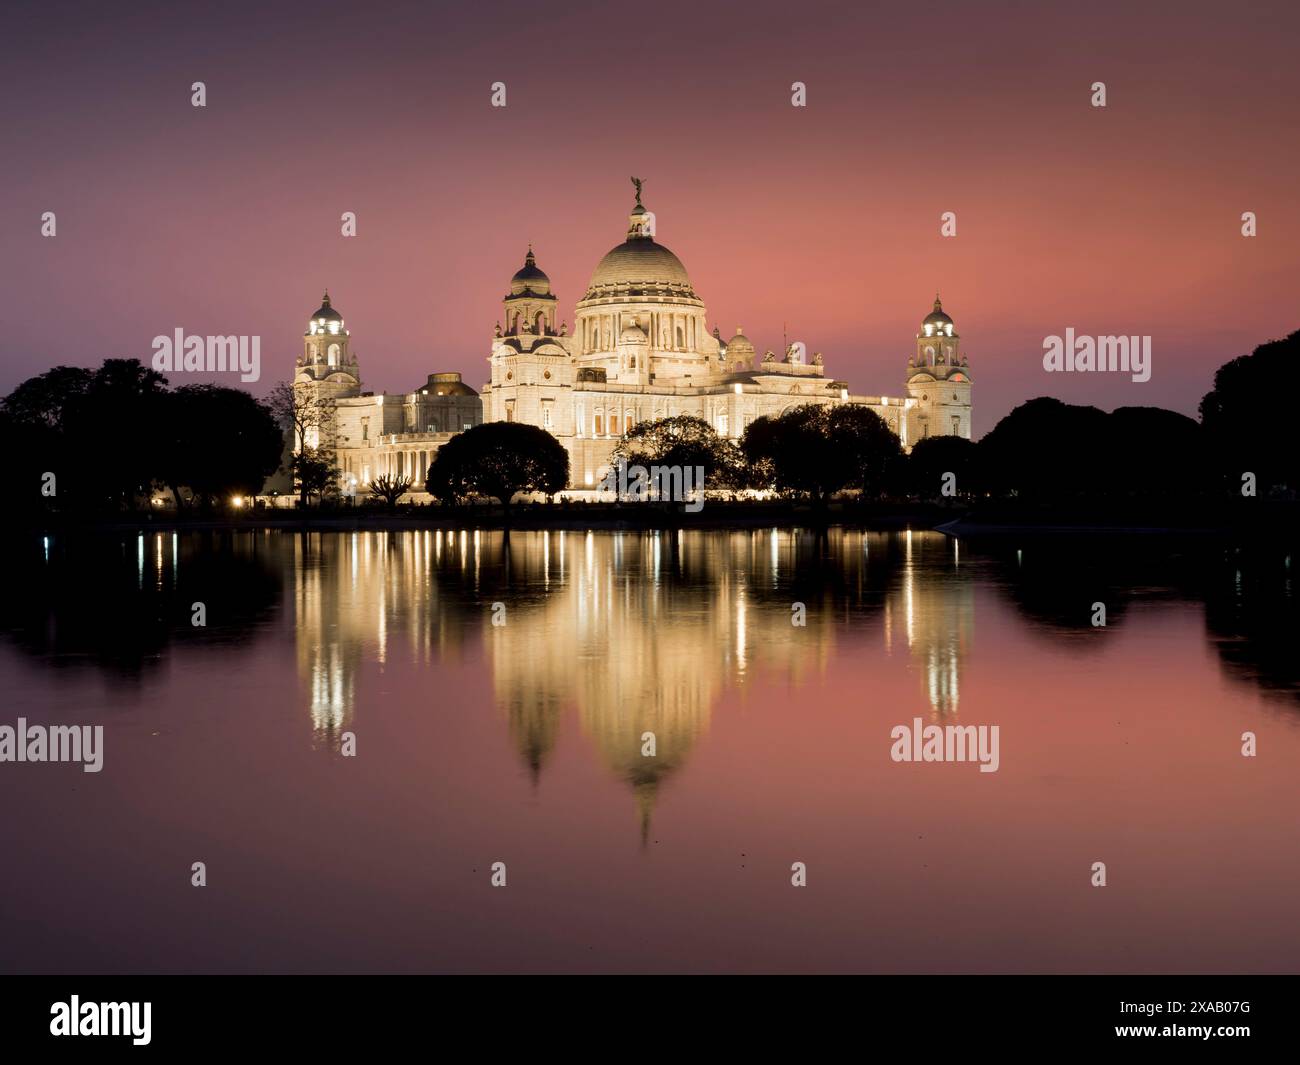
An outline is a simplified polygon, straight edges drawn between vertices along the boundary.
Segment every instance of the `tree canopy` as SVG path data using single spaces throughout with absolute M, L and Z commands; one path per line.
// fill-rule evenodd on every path
M 1199 411 L 1207 439 L 1220 471 L 1238 485 L 1243 472 L 1254 472 L 1262 487 L 1300 489 L 1300 454 L 1295 449 L 1292 436 L 1294 429 L 1288 419 L 1264 413 L 1262 405 L 1277 384 L 1287 379 L 1300 358 L 1300 329 L 1283 338 L 1263 343 L 1247 355 L 1239 356 L 1221 366 L 1214 376 L 1213 389 L 1202 398 Z
M 507 511 L 514 496 L 521 492 L 541 492 L 552 495 L 567 486 L 569 473 L 569 454 L 556 438 L 541 428 L 517 422 L 490 422 L 475 426 L 454 436 L 439 448 L 427 474 L 426 489 L 442 501 L 456 503 L 474 495 L 498 499 Z
M 634 426 L 616 446 L 611 456 L 612 461 L 624 460 L 628 466 L 703 467 L 705 485 L 721 488 L 734 487 L 740 483 L 744 458 L 734 443 L 721 437 L 707 421 L 694 415 L 678 415 L 670 417 L 642 422 Z

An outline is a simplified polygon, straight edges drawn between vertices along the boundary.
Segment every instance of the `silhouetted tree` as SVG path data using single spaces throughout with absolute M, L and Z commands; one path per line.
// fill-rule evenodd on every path
M 43 471 L 56 474 L 57 503 L 85 507 L 136 505 L 137 498 L 149 495 L 162 459 L 157 430 L 162 418 L 161 401 L 165 394 L 166 378 L 134 359 L 107 359 L 95 370 L 61 366 L 23 382 L 2 402 L 11 433 L 22 440 Z M 93 461 L 107 450 L 111 452 L 111 462 Z
M 1047 499 L 1095 495 L 1108 477 L 1107 414 L 1095 407 L 1070 405 L 1054 398 L 1040 397 L 1017 406 L 977 443 L 977 456 L 988 486 L 993 492 L 1026 498 Z
M 474 494 L 499 499 L 508 518 L 511 501 L 517 493 L 531 491 L 552 495 L 566 486 L 569 474 L 569 455 L 561 443 L 544 429 L 518 422 L 488 422 L 473 427 L 454 436 L 440 447 L 429 470 L 426 486 L 437 498 L 452 501 Z
M 291 457 L 289 464 L 289 469 L 299 494 L 301 506 L 307 506 L 312 495 L 321 497 L 337 488 L 338 480 L 338 470 L 329 453 L 312 447 L 305 447 Z
M 977 446 L 966 438 L 954 436 L 935 436 L 924 438 L 916 442 L 907 458 L 904 473 L 906 489 L 911 494 L 921 499 L 942 498 L 945 474 L 952 473 L 955 479 L 954 488 L 957 497 L 970 496 L 980 491 L 976 458 Z
M 1284 338 L 1261 344 L 1249 354 L 1231 360 L 1216 371 L 1213 389 L 1201 400 L 1199 412 L 1209 448 L 1231 489 L 1239 492 L 1243 472 L 1255 473 L 1261 493 L 1269 488 L 1300 490 L 1300 455 L 1294 445 L 1294 427 L 1288 419 L 1269 412 L 1267 405 L 1275 388 L 1290 378 L 1300 358 L 1300 329 Z
M 1155 407 L 1120 407 L 1107 416 L 1107 439 L 1105 453 L 1110 468 L 1105 489 L 1107 495 L 1123 495 L 1140 498 L 1172 495 L 1186 497 L 1200 494 L 1212 482 L 1210 457 L 1205 446 L 1205 431 L 1195 420 L 1177 412 Z
M 615 448 L 611 456 L 612 461 L 624 460 L 628 465 L 686 467 L 703 467 L 706 486 L 718 488 L 737 487 L 742 479 L 743 457 L 734 443 L 721 437 L 706 420 L 690 414 L 640 422 L 628 432 Z
M 771 470 L 769 486 L 785 493 L 809 495 L 818 506 L 825 503 L 830 495 L 848 486 L 863 487 L 867 494 L 879 494 L 888 468 L 899 453 L 899 443 L 882 420 L 867 408 L 830 407 L 818 404 L 807 404 L 788 409 L 778 416 L 758 418 L 747 427 L 740 446 L 752 472 Z
M 243 390 L 212 385 L 189 385 L 165 394 L 159 407 L 164 414 L 161 425 L 162 449 L 158 480 L 170 486 L 179 506 L 184 505 L 182 487 L 188 487 L 194 499 L 206 508 L 221 498 L 257 495 L 266 480 L 280 465 L 284 436 L 275 417 L 268 407 Z
M 398 503 L 402 496 L 408 492 L 414 483 L 412 477 L 401 475 L 384 474 L 370 481 L 366 488 L 376 497 L 382 499 L 390 510 L 395 510 Z
M 899 463 L 903 453 L 899 439 L 882 418 L 868 407 L 856 404 L 844 404 L 827 408 L 826 431 L 837 462 L 845 467 L 845 484 L 861 488 L 863 499 L 879 497 L 886 489 L 888 479 Z

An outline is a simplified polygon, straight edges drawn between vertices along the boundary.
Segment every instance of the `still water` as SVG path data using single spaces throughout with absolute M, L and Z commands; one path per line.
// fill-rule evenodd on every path
M 103 772 L 62 764 L 0 764 L 0 964 L 6 972 L 687 971 L 1053 972 L 1294 971 L 1300 968 L 1299 701 L 1292 563 L 1285 551 L 1132 539 L 955 541 L 937 533 L 745 532 L 283 532 L 161 533 L 16 544 L 0 619 L 0 723 L 104 725 Z M 925 723 L 999 726 L 1000 765 L 893 762 L 891 729 Z M 807 887 L 791 886 L 793 862 L 806 863 Z M 1255 733 L 1258 755 L 1244 758 L 1242 733 Z M 206 863 L 207 886 L 190 885 L 196 861 Z M 1093 887 L 1093 863 L 1105 862 L 1107 886 Z M 506 887 L 489 883 L 495 862 L 505 863 Z

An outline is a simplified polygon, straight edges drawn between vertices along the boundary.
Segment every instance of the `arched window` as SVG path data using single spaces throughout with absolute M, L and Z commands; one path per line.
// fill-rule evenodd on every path
M 339 365 L 338 359 L 340 348 L 338 344 L 330 344 L 328 351 L 328 365 L 332 367 Z
M 682 327 L 678 326 L 676 330 L 677 344 L 678 349 L 684 349 L 685 345 L 684 332 Z
M 545 331 L 545 313 L 540 311 L 536 314 L 535 324 L 537 335 L 544 335 Z

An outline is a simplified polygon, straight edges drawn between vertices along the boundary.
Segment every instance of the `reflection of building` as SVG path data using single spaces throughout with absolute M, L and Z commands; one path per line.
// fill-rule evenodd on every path
M 292 538 L 293 594 L 299 675 L 307 692 L 313 728 L 320 739 L 336 743 L 338 733 L 354 724 L 356 676 L 364 661 L 373 657 L 382 663 L 390 653 L 390 640 L 402 640 L 402 651 L 418 662 L 432 662 L 456 651 L 464 627 L 459 618 L 448 624 L 447 604 L 427 582 L 427 569 L 445 551 L 454 551 L 455 533 L 409 532 L 300 533 Z
M 807 534 L 765 530 L 728 533 L 512 533 L 507 549 L 501 533 L 424 531 L 395 533 L 303 534 L 293 540 L 299 671 L 314 729 L 328 743 L 354 724 L 357 673 L 366 659 L 400 653 L 429 664 L 456 650 L 467 633 L 480 632 L 489 655 L 497 703 L 520 755 L 536 779 L 544 769 L 565 712 L 576 708 L 582 728 L 602 760 L 634 791 L 645 825 L 660 784 L 684 763 L 726 688 L 743 686 L 754 674 L 787 679 L 795 685 L 826 666 L 842 616 L 808 591 L 807 626 L 792 626 L 790 576 L 823 547 Z M 505 624 L 492 625 L 492 602 L 506 603 Z M 655 733 L 655 757 L 640 754 L 645 732 Z
M 707 729 L 712 709 L 726 688 L 743 685 L 757 669 L 797 677 L 825 665 L 833 640 L 833 611 L 810 611 L 807 628 L 792 627 L 789 598 L 766 604 L 754 597 L 769 580 L 774 551 L 787 556 L 792 535 L 766 530 L 760 533 L 534 534 L 520 547 L 512 535 L 511 558 L 551 590 L 540 602 L 511 609 L 505 626 L 484 625 L 497 695 L 522 754 L 535 774 L 542 768 L 565 707 L 576 706 L 582 728 L 603 761 L 634 792 L 645 832 L 660 785 L 685 763 L 692 747 Z M 654 734 L 655 757 L 641 754 L 646 732 Z
M 832 530 L 823 534 L 767 529 L 711 532 L 514 532 L 421 531 L 302 534 L 292 540 L 299 669 L 314 728 L 322 741 L 335 744 L 339 732 L 353 726 L 358 672 L 365 661 L 399 655 L 430 666 L 458 650 L 469 634 L 480 636 L 489 662 L 496 702 L 517 752 L 535 780 L 542 780 L 566 713 L 576 712 L 584 738 L 636 799 L 645 833 L 656 797 L 708 730 L 714 708 L 730 689 L 743 692 L 751 680 L 802 687 L 825 669 L 840 637 L 883 619 L 886 642 L 905 639 L 911 656 L 923 670 L 929 699 L 935 711 L 954 712 L 973 616 L 971 587 L 957 565 L 956 543 L 936 533 L 893 534 Z M 642 755 L 645 733 L 654 733 L 655 755 Z M 803 626 L 791 623 L 795 603 L 805 607 Z
M 450 435 L 483 421 L 518 421 L 544 428 L 558 438 L 571 455 L 571 486 L 582 488 L 599 484 L 620 437 L 639 422 L 680 415 L 699 416 L 725 437 L 738 439 L 753 420 L 808 403 L 865 405 L 879 414 L 907 446 L 928 435 L 971 436 L 971 375 L 953 323 L 936 296 L 932 312 L 923 319 L 906 369 L 905 396 L 852 395 L 846 382 L 827 377 L 819 352 L 808 356 L 801 342 L 789 343 L 781 356 L 769 350 L 760 358 L 754 344 L 738 328 L 729 341 L 706 323 L 706 308 L 678 256 L 656 240 L 656 218 L 642 206 L 639 184 L 625 239 L 601 258 L 576 309 L 574 332 L 557 319 L 558 300 L 530 245 L 523 265 L 511 278 L 491 345 L 490 378 L 481 397 L 454 373 L 435 374 L 414 391 L 396 395 L 362 394 L 359 366 L 341 317 L 327 298 L 310 320 L 295 378 L 296 386 L 335 401 L 336 419 L 321 436 L 335 450 L 345 489 L 385 473 L 410 475 L 419 489 L 435 451 Z
M 908 532 L 903 535 L 903 555 L 899 582 L 886 604 L 886 641 L 890 645 L 901 636 L 906 642 L 908 650 L 922 671 L 926 694 L 932 710 L 938 713 L 956 713 L 959 707 L 961 667 L 967 655 L 973 630 L 974 608 L 974 585 L 960 574 L 960 542 L 936 532 Z

